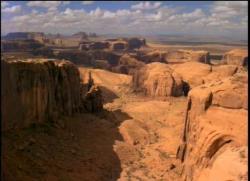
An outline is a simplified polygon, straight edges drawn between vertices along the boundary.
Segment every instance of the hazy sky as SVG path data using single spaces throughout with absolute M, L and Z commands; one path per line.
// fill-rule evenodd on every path
M 1 30 L 2 34 L 17 31 L 42 31 L 48 33 L 57 33 L 71 34 L 79 31 L 94 32 L 101 34 L 179 34 L 221 35 L 228 36 L 234 36 L 240 39 L 247 39 L 248 13 L 248 1 L 222 1 L 206 2 L 208 1 L 192 2 L 185 1 L 179 2 L 169 1 L 165 2 L 157 1 L 133 1 L 135 2 L 123 1 L 117 2 L 111 1 L 109 2 L 101 1 L 27 1 L 1 1 Z

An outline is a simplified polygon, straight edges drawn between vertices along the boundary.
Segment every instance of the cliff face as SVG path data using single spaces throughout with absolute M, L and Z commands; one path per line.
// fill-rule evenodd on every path
M 69 116 L 76 112 L 79 112 L 81 105 L 81 100 L 80 96 L 81 92 L 80 85 L 81 87 L 79 71 L 75 65 L 67 61 L 49 61 L 45 59 L 38 59 L 40 60 L 18 61 L 13 61 L 9 62 L 2 60 L 1 62 L 2 68 L 1 73 L 2 81 L 1 79 L 2 89 L 1 93 L 2 103 L 2 110 L 3 130 L 25 127 L 33 123 L 43 122 L 47 120 L 55 119 L 60 115 L 64 115 Z
M 144 66 L 140 69 L 134 72 L 133 75 L 133 87 L 135 91 L 139 91 L 143 92 L 147 95 L 152 96 L 179 96 L 183 95 L 183 82 L 179 74 L 178 74 L 171 69 L 168 65 L 161 63 L 151 63 Z
M 178 148 L 177 157 L 182 160 L 184 165 L 183 176 L 187 181 L 192 180 L 234 180 L 238 177 L 243 177 L 247 172 L 246 156 L 247 142 L 247 114 L 248 110 L 247 95 L 247 88 L 248 78 L 246 74 L 242 73 L 238 73 L 233 76 L 227 78 L 202 85 L 191 90 L 188 96 L 188 103 L 186 111 L 185 123 L 183 135 L 183 144 Z M 230 174 L 230 169 L 234 169 L 234 175 Z
M 183 50 L 176 50 L 178 51 L 174 51 L 168 52 L 168 53 L 166 57 L 166 61 L 169 63 L 182 62 L 189 62 L 187 61 L 195 62 L 199 62 L 209 64 L 210 62 L 210 55 L 208 51 L 201 51 Z
M 234 65 L 243 66 L 248 66 L 248 52 L 247 50 L 239 49 L 236 49 L 232 50 L 226 53 L 225 54 L 223 57 L 222 63 Z

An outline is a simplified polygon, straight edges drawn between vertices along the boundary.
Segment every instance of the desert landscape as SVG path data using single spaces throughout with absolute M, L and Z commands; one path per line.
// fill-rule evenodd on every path
M 138 35 L 138 31 L 132 35 L 108 34 L 101 34 L 91 31 L 76 31 L 72 34 L 58 33 L 49 33 L 45 31 L 13 31 L 1 36 L 1 82 L 2 132 L 2 179 L 8 181 L 155 181 L 248 181 L 248 45 L 246 41 L 240 40 L 196 36 L 156 35 Z M 152 7 L 158 11 L 163 2 L 156 4 L 152 2 L 136 2 L 131 9 Z M 1 3 L 2 12 L 6 12 L 10 4 Z M 39 5 L 30 1 L 25 5 L 32 8 Z M 83 1 L 83 5 L 92 5 L 97 2 Z M 56 11 L 48 5 L 48 13 Z M 231 8 L 235 5 L 224 4 Z M 70 14 L 71 19 L 75 15 Z

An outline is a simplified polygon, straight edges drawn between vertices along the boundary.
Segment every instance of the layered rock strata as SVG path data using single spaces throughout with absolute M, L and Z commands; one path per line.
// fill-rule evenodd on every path
M 41 59 L 34 59 L 36 60 L 18 61 L 8 61 L 2 60 L 1 63 L 2 68 L 1 73 L 2 80 L 1 78 L 2 89 L 1 93 L 2 103 L 2 110 L 3 130 L 26 127 L 32 123 L 38 123 L 55 119 L 62 115 L 70 116 L 81 110 L 82 99 L 80 95 L 85 93 L 81 93 L 81 82 L 79 72 L 75 65 L 68 61 L 64 61 Z
M 194 180 L 236 180 L 241 177 L 245 177 L 247 172 L 247 163 L 246 159 L 247 147 L 247 115 L 248 111 L 247 94 L 247 90 L 248 76 L 243 73 L 238 73 L 233 76 L 196 87 L 189 92 L 185 119 L 185 123 L 183 135 L 183 144 L 181 144 L 177 152 L 177 157 L 182 160 L 184 166 L 182 174 L 184 180 L 189 181 Z

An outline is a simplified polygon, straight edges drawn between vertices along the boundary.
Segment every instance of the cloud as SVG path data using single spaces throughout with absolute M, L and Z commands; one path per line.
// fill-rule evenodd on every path
M 1 10 L 2 12 L 7 13 L 11 13 L 15 14 L 20 13 L 22 9 L 20 5 L 14 5 L 16 6 L 8 7 L 7 7 Z
M 248 2 L 246 1 L 219 1 L 214 3 L 212 8 L 211 10 L 212 16 L 222 19 L 226 19 L 231 18 L 235 16 L 243 16 L 247 15 Z
M 61 1 L 31 1 L 27 3 L 27 6 L 32 7 L 41 7 L 46 8 L 50 11 L 57 10 L 57 8 L 61 3 Z
M 1 1 L 1 8 L 6 8 L 4 7 L 8 6 L 9 3 L 5 1 Z
M 94 3 L 94 1 L 82 1 L 82 4 L 85 5 L 89 5 Z
M 63 5 L 67 5 L 71 3 L 70 1 L 63 1 L 62 3 Z
M 190 11 L 184 11 L 178 7 L 171 7 L 155 2 L 141 2 L 128 9 L 124 9 L 110 10 L 97 7 L 89 12 L 82 9 L 72 9 L 66 6 L 66 9 L 60 11 L 56 8 L 63 3 L 53 2 L 35 2 L 29 2 L 29 7 L 43 7 L 48 9 L 48 11 L 44 12 L 34 10 L 28 13 L 21 15 L 17 15 L 5 21 L 2 22 L 2 28 L 4 32 L 17 31 L 41 31 L 53 33 L 57 32 L 70 34 L 79 31 L 95 32 L 100 34 L 113 33 L 140 33 L 145 34 L 149 33 L 153 34 L 174 32 L 175 33 L 192 33 L 215 34 L 220 33 L 222 34 L 229 33 L 244 37 L 247 33 L 248 17 L 247 12 L 247 8 L 240 3 L 239 4 L 235 3 L 231 4 L 229 3 L 215 2 L 210 7 L 210 9 L 197 8 Z
M 131 9 L 136 9 L 145 10 L 149 10 L 156 9 L 160 7 L 162 3 L 160 2 L 156 2 L 151 4 L 150 2 L 141 2 L 137 4 L 131 6 Z

